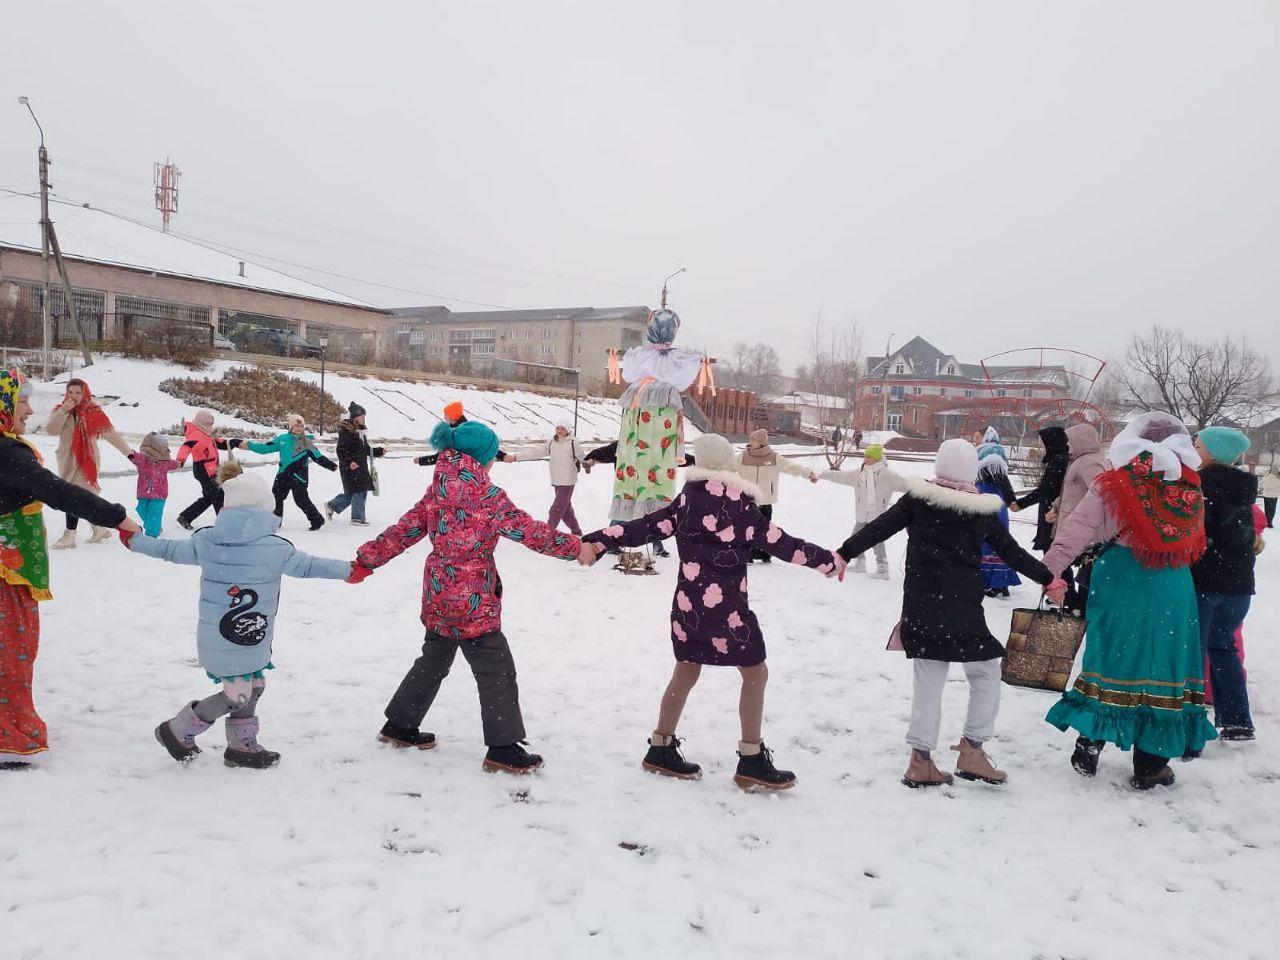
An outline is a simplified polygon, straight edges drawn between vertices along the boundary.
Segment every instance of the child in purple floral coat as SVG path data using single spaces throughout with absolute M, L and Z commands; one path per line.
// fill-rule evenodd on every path
M 738 667 L 744 681 L 739 706 L 742 731 L 735 782 L 742 788 L 787 789 L 796 783 L 793 772 L 777 770 L 761 738 L 764 692 L 767 679 L 766 653 L 762 630 L 748 604 L 747 565 L 754 549 L 835 577 L 843 571 L 844 562 L 834 553 L 789 535 L 764 516 L 755 502 L 760 490 L 736 473 L 733 448 L 722 436 L 706 434 L 695 442 L 696 467 L 687 471 L 687 483 L 674 503 L 645 517 L 606 528 L 582 538 L 600 553 L 606 549 L 638 546 L 658 538 L 675 537 L 681 562 L 671 615 L 672 642 L 677 664 L 662 700 L 657 727 L 651 737 L 643 765 L 648 771 L 684 779 L 699 779 L 701 770 L 681 756 L 675 730 L 687 698 L 705 665 Z

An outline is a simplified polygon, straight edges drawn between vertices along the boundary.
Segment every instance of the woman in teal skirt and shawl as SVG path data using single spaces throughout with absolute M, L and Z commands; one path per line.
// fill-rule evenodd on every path
M 1043 562 L 1056 577 L 1092 543 L 1110 543 L 1095 564 L 1082 668 L 1073 685 L 1045 718 L 1060 729 L 1079 731 L 1072 766 L 1082 775 L 1095 776 L 1102 747 L 1108 742 L 1133 753 L 1132 787 L 1144 790 L 1174 782 L 1168 758 L 1196 755 L 1217 734 L 1206 715 L 1197 600 L 1189 566 L 1206 548 L 1198 454 L 1186 427 L 1171 414 L 1155 412 L 1139 416 L 1113 441 L 1109 454 L 1111 469 L 1100 475 L 1055 539 Z

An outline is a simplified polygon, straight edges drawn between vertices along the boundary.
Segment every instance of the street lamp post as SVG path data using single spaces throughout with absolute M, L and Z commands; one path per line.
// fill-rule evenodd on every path
M 665 278 L 662 286 L 660 308 L 666 309 L 668 300 L 668 284 L 669 280 L 685 272 L 686 268 L 682 266 L 677 270 Z
M 26 96 L 19 96 L 18 103 L 27 108 L 38 129 L 40 140 L 38 152 L 38 164 L 41 193 L 42 294 L 42 345 L 43 379 L 49 380 L 51 375 L 52 326 L 51 319 L 49 254 L 50 250 L 48 194 L 49 190 L 48 156 L 44 140 L 43 130 Z
M 328 340 L 328 336 L 320 336 L 319 341 L 321 352 L 321 371 L 319 395 L 319 412 L 318 419 L 320 436 L 324 436 L 325 428 L 325 375 Z

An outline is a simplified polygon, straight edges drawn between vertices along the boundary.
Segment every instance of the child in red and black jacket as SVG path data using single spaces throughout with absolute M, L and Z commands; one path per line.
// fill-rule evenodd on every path
M 181 512 L 177 518 L 180 526 L 190 531 L 194 521 L 211 507 L 218 513 L 222 505 L 222 492 L 215 479 L 220 462 L 220 451 L 233 449 L 243 445 L 243 440 L 215 438 L 212 434 L 215 419 L 211 411 L 201 409 L 186 424 L 184 440 L 177 451 L 176 459 L 181 465 L 190 457 L 194 476 L 201 488 L 201 496 Z

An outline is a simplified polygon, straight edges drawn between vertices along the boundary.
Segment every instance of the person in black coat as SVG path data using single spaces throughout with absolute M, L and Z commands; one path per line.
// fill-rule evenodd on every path
M 40 627 L 39 602 L 50 599 L 48 554 L 43 516 L 36 504 L 43 504 L 106 529 L 115 527 L 138 534 L 142 528 L 126 514 L 125 508 L 65 480 L 42 466 L 38 453 L 22 438 L 32 411 L 29 385 L 16 372 L 0 369 L 0 567 L 4 570 L 0 580 L 0 770 L 25 767 L 32 756 L 48 751 L 47 726 L 36 712 L 32 696 L 35 661 L 38 653 Z
M 1248 613 L 1255 590 L 1255 535 L 1253 521 L 1253 504 L 1257 497 L 1257 477 L 1232 465 L 1248 450 L 1249 438 L 1237 429 L 1213 426 L 1199 433 L 1195 445 L 1203 460 L 1200 475 L 1207 549 L 1191 568 L 1197 595 L 1202 646 L 1209 663 L 1216 724 L 1223 740 L 1254 740 L 1254 731 L 1244 670 L 1235 649 L 1235 635 Z
M 340 514 L 348 507 L 352 507 L 352 524 L 367 525 L 365 510 L 368 493 L 376 489 L 370 459 L 382 457 L 385 452 L 384 447 L 371 447 L 367 438 L 365 409 L 353 401 L 349 404 L 348 419 L 340 421 L 335 455 L 344 491 L 325 504 L 327 518 L 331 520 L 335 514 Z
M 955 439 L 942 443 L 935 463 L 936 483 L 912 478 L 905 494 L 892 507 L 847 540 L 837 552 L 848 562 L 904 529 L 908 532 L 902 613 L 890 642 L 913 660 L 914 688 L 911 721 L 906 741 L 914 748 L 904 782 L 909 787 L 933 786 L 951 782 L 951 777 L 939 771 L 930 757 L 940 731 L 942 694 L 950 662 L 963 663 L 970 689 L 968 719 L 958 749 L 957 776 L 1002 784 L 1007 776 L 993 766 L 981 746 L 993 734 L 999 704 L 1003 647 L 989 631 L 983 607 L 984 585 L 981 569 L 984 542 L 1020 573 L 1045 586 L 1054 580 L 1047 568 L 1018 545 L 998 519 L 1004 503 L 998 495 L 977 493 L 977 451 L 967 440 Z
M 1040 482 L 1036 488 L 1016 501 L 1010 508 L 1015 512 L 1039 503 L 1037 530 L 1032 547 L 1041 552 L 1048 552 L 1053 540 L 1053 523 L 1046 518 L 1049 510 L 1061 495 L 1066 474 L 1070 461 L 1069 441 L 1065 429 L 1057 425 L 1040 429 L 1039 434 L 1045 451 L 1042 460 L 1043 468 Z
M 458 400 L 444 406 L 444 421 L 452 427 L 467 421 L 462 403 Z M 432 453 L 415 458 L 414 463 L 420 466 L 435 466 L 439 457 L 439 453 Z M 507 460 L 508 454 L 499 448 L 494 463 L 501 462 Z

